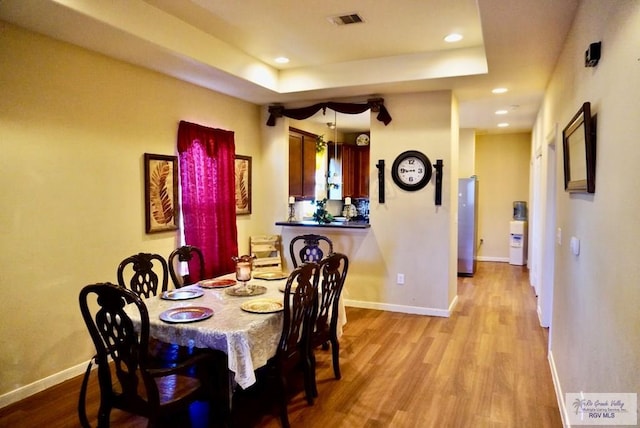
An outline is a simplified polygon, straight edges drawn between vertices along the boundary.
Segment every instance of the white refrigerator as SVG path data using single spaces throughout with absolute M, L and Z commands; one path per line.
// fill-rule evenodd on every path
M 478 194 L 478 179 L 474 177 L 469 178 L 459 179 L 459 185 L 458 190 L 459 194 L 458 209 L 458 276 L 473 276 L 476 270 L 477 260 L 477 242 Z

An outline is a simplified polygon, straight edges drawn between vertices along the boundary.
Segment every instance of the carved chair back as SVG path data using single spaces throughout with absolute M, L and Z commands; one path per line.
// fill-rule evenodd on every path
M 168 280 L 167 264 L 163 257 L 157 254 L 143 253 L 138 253 L 123 260 L 119 265 L 117 271 L 118 282 L 121 287 L 128 288 L 139 296 L 147 298 L 151 296 L 155 296 L 167 290 Z M 125 279 L 125 274 L 130 274 L 129 278 Z
M 205 264 L 202 252 L 198 247 L 187 245 L 178 248 L 171 252 L 168 259 L 168 267 L 171 278 L 176 289 L 186 285 L 194 284 L 204 279 L 205 271 Z M 179 275 L 179 265 L 187 262 L 188 270 L 185 275 Z M 198 271 L 194 272 L 195 268 Z
M 333 243 L 328 237 L 315 234 L 306 234 L 294 237 L 290 243 L 290 254 L 294 267 L 297 267 L 303 263 L 310 262 L 318 263 L 327 255 L 333 253 Z

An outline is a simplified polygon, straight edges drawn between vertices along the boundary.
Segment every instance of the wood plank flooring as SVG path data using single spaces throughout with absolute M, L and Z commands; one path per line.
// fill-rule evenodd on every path
M 292 397 L 289 407 L 289 416 L 292 427 L 360 427 L 367 428 L 390 427 L 514 427 L 550 428 L 562 426 L 547 359 L 547 330 L 540 327 L 536 313 L 536 300 L 525 268 L 501 263 L 482 262 L 474 278 L 458 278 L 458 304 L 450 318 L 439 318 L 354 308 L 347 308 L 348 321 L 341 342 L 342 380 L 334 380 L 329 351 L 317 350 L 319 396 L 313 406 L 308 406 L 301 391 Z M 0 410 L 0 427 L 33 427 L 45 425 L 49 428 L 78 426 L 76 408 L 80 381 L 78 377 Z M 269 395 L 257 393 L 253 400 L 235 403 L 236 425 L 264 428 L 281 426 L 276 411 L 264 405 Z M 145 427 L 145 419 L 114 411 L 111 418 L 113 427 Z M 201 405 L 191 413 L 191 427 L 206 426 L 207 408 Z M 88 413 L 95 412 L 99 398 L 95 382 L 90 388 Z M 172 421 L 167 426 L 181 427 L 190 425 L 189 421 Z

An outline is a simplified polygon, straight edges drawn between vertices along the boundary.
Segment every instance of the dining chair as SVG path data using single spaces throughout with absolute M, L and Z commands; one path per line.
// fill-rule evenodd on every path
M 147 298 L 158 295 L 167 290 L 168 280 L 167 264 L 163 257 L 157 254 L 143 253 L 138 253 L 123 260 L 119 265 L 117 271 L 118 282 L 121 287 L 128 288 L 139 296 Z M 125 273 L 130 274 L 125 281 Z
M 321 346 L 326 350 L 330 342 L 332 353 L 332 361 L 335 378 L 340 380 L 341 376 L 339 361 L 339 343 L 337 331 L 339 308 L 339 301 L 349 267 L 349 261 L 346 255 L 339 253 L 333 253 L 321 261 L 316 274 L 318 283 L 317 307 L 314 311 L 315 316 L 312 330 L 310 334 L 310 357 L 312 365 L 313 381 L 313 394 L 317 397 L 317 389 L 315 375 L 316 358 L 313 350 Z
M 303 263 L 310 262 L 319 263 L 324 257 L 326 255 L 333 253 L 333 243 L 328 237 L 315 234 L 307 234 L 303 235 L 298 235 L 292 239 L 289 246 L 290 254 L 294 267 L 297 267 Z
M 108 427 L 111 410 L 115 408 L 149 418 L 147 427 L 152 427 L 165 420 L 169 415 L 187 411 L 190 404 L 197 400 L 207 400 L 214 409 L 212 361 L 214 354 L 200 353 L 170 367 L 157 368 L 153 366 L 147 352 L 149 336 L 149 317 L 145 304 L 139 295 L 125 288 L 109 283 L 99 283 L 85 286 L 78 295 L 81 312 L 97 352 L 89 364 L 82 383 L 78 407 L 80 422 L 83 427 L 91 426 L 86 415 L 85 400 L 92 362 L 96 362 L 100 397 L 98 416 L 98 427 Z M 129 313 L 135 313 L 140 319 L 139 328 L 135 328 Z
M 184 245 L 171 252 L 168 259 L 168 267 L 169 273 L 175 288 L 181 288 L 182 286 L 194 284 L 203 279 L 205 279 L 205 264 L 203 254 L 200 248 L 189 245 Z M 187 263 L 188 272 L 184 275 L 178 275 L 179 267 L 181 263 Z M 191 271 L 191 267 L 195 267 L 197 267 L 197 274 Z
M 314 263 L 307 263 L 292 271 L 287 280 L 284 292 L 283 326 L 277 349 L 276 355 L 269 360 L 264 368 L 275 380 L 281 423 L 284 428 L 289 428 L 289 424 L 287 408 L 288 404 L 288 384 L 287 380 L 294 372 L 301 372 L 303 376 L 306 399 L 309 405 L 313 405 L 313 375 L 311 368 L 309 341 L 309 334 L 312 327 L 312 320 L 317 291 L 316 272 L 319 266 Z

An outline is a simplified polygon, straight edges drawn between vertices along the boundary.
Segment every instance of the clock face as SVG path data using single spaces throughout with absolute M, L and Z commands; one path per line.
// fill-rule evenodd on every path
M 394 162 L 392 168 L 392 177 L 396 184 L 402 189 L 412 191 L 422 189 L 430 180 L 432 173 L 432 167 L 428 158 L 420 152 L 416 151 L 406 151 L 398 156 Z
M 370 138 L 367 134 L 360 134 L 356 139 L 356 145 L 361 146 L 365 146 L 369 144 Z
M 397 172 L 399 178 L 404 184 L 409 185 L 415 185 L 422 180 L 426 173 L 424 162 L 420 159 L 416 157 L 406 157 L 399 163 Z

